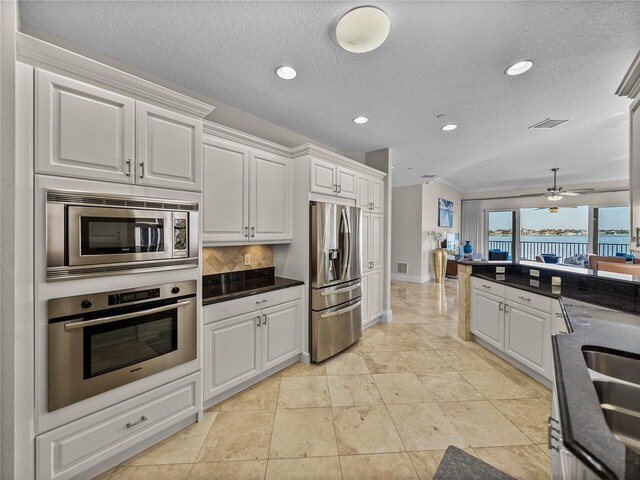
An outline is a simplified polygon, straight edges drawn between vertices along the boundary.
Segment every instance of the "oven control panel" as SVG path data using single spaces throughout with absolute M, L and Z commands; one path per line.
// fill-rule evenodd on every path
M 160 288 L 154 288 L 152 289 L 138 291 L 122 293 L 110 294 L 108 297 L 108 305 L 116 305 L 139 301 L 152 299 L 160 297 Z

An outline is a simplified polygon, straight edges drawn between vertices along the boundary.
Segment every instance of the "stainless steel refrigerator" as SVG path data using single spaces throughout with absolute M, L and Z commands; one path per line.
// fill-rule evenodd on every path
M 311 201 L 310 249 L 311 277 L 310 293 L 311 325 L 311 359 L 315 362 L 321 361 L 343 350 L 357 341 L 362 336 L 361 286 L 362 269 L 361 262 L 360 208 Z

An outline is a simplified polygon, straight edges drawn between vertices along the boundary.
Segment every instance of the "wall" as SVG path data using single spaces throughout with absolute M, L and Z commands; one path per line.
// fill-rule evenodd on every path
M 462 196 L 461 192 L 454 187 L 438 180 L 436 180 L 422 185 L 422 250 L 423 254 L 422 259 L 422 276 L 425 277 L 433 278 L 433 249 L 437 247 L 429 232 L 434 230 L 446 233 L 460 233 L 461 229 L 461 204 Z M 453 220 L 453 227 L 447 228 L 438 226 L 438 200 L 442 198 L 453 202 L 454 211 Z
M 246 245 L 244 246 L 213 247 L 203 248 L 203 274 L 206 275 L 269 267 L 274 267 L 274 247 L 271 245 Z M 244 265 L 245 255 L 250 255 L 250 265 Z
M 422 260 L 421 251 L 422 225 L 420 214 L 422 207 L 422 185 L 392 188 L 392 210 L 391 265 L 392 278 L 396 279 L 397 262 L 406 262 L 408 266 L 408 276 L 413 277 L 413 281 L 420 282 L 422 275 Z

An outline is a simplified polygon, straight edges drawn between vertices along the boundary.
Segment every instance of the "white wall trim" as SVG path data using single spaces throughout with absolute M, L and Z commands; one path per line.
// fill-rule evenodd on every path
M 622 96 L 626 96 L 631 99 L 634 99 L 640 92 L 640 50 L 632 62 L 632 63 L 629 69 L 625 75 L 620 85 L 616 91 L 616 95 Z
M 203 121 L 203 133 L 215 136 L 215 137 L 230 140 L 244 145 L 250 147 L 259 149 L 291 158 L 291 149 L 286 147 L 264 139 L 244 132 L 209 121 Z
M 214 110 L 214 106 L 187 96 L 78 54 L 22 33 L 18 32 L 16 36 L 17 60 L 34 66 L 90 82 L 119 92 L 140 100 L 146 101 L 178 111 L 197 118 L 202 118 Z
M 383 312 L 382 316 L 380 318 L 380 323 L 387 324 L 389 324 L 393 322 L 393 312 L 391 309 Z
M 453 189 L 462 194 L 463 190 L 451 183 L 439 177 L 438 177 L 431 181 L 433 182 L 437 182 L 449 187 Z M 431 182 L 426 182 L 429 183 Z
M 391 273 L 391 281 L 401 281 L 421 284 L 426 282 L 430 280 L 430 275 L 423 276 L 409 275 L 395 273 Z

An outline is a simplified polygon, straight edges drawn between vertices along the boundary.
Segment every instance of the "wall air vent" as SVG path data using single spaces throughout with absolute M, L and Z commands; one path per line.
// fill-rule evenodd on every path
M 569 121 L 569 119 L 554 119 L 548 118 L 540 122 L 529 127 L 529 129 L 549 129 L 554 128 Z
M 407 274 L 408 272 L 408 264 L 405 262 L 397 262 L 396 265 L 396 273 L 403 274 Z

